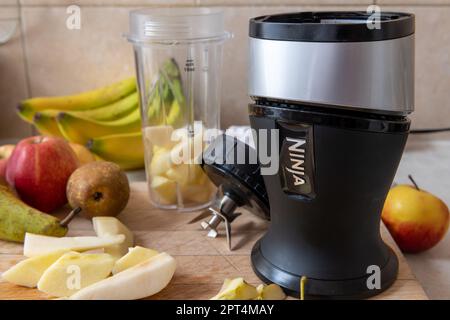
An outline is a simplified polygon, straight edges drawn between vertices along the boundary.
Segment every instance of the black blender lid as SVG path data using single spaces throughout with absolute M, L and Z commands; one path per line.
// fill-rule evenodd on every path
M 317 42 L 360 42 L 386 40 L 400 38 L 408 36 L 414 33 L 415 27 L 413 14 L 394 12 L 379 12 L 380 24 L 380 28 L 368 29 L 367 22 L 373 15 L 362 11 L 342 12 L 308 12 L 290 13 L 262 16 L 251 19 L 249 29 L 249 36 L 253 38 L 272 40 L 294 41 Z

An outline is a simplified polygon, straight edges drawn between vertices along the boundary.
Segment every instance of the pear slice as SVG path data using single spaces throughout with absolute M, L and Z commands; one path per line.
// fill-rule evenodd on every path
M 122 243 L 125 239 L 125 235 L 110 235 L 103 237 L 52 237 L 26 233 L 24 244 L 24 255 L 27 257 L 32 257 L 49 253 L 54 251 L 63 249 L 75 251 L 87 251 L 89 250 L 103 248 Z
M 83 254 L 76 252 L 68 252 L 62 256 L 52 265 L 46 270 L 39 281 L 37 286 L 39 290 L 54 297 L 66 297 L 75 293 L 79 290 L 104 279 L 109 276 L 114 264 L 114 259 L 111 255 L 103 253 L 99 254 Z
M 79 291 L 69 298 L 73 300 L 131 300 L 144 298 L 150 296 L 159 292 L 167 286 L 172 278 L 176 268 L 176 263 L 175 259 L 166 253 L 161 253 L 141 263 L 123 271 L 113 276 L 96 283 Z
M 120 259 L 116 261 L 116 262 L 112 271 L 113 274 L 116 274 L 127 269 L 147 260 L 154 256 L 158 255 L 159 253 L 158 251 L 138 246 L 134 247 L 135 248 L 130 248 L 128 253 Z
M 18 263 L 2 274 L 2 278 L 6 281 L 18 285 L 32 288 L 36 287 L 38 282 L 45 271 L 57 260 L 64 254 L 67 253 L 67 250 L 60 250 L 47 254 L 33 257 L 22 261 Z
M 258 300 L 284 300 L 286 297 L 286 295 L 279 285 L 274 284 L 264 285 L 262 284 L 257 287 L 258 296 Z
M 245 282 L 243 278 L 239 277 L 231 280 L 227 279 L 225 280 L 223 285 L 221 289 L 218 294 L 210 300 L 252 300 L 257 298 L 258 294 L 257 289 L 253 286 Z
M 132 247 L 134 244 L 134 238 L 133 234 L 121 221 L 114 217 L 94 217 L 92 220 L 94 229 L 97 236 L 102 237 L 110 235 L 124 234 L 125 239 L 122 243 L 110 246 L 105 248 L 105 253 L 111 254 L 115 259 L 119 259 L 127 253 L 129 247 Z

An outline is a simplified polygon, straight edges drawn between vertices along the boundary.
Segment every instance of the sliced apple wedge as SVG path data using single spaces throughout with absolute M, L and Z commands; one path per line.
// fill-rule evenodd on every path
M 110 235 L 103 237 L 52 237 L 26 233 L 24 243 L 24 255 L 27 257 L 32 257 L 49 253 L 62 249 L 74 251 L 85 251 L 108 247 L 114 245 L 121 244 L 125 239 L 125 235 Z
M 284 300 L 286 297 L 286 295 L 279 285 L 274 284 L 264 285 L 262 284 L 257 287 L 258 296 L 258 300 Z
M 114 217 L 94 217 L 92 220 L 94 229 L 97 236 L 104 237 L 110 235 L 124 234 L 125 240 L 119 244 L 110 246 L 105 248 L 105 253 L 111 254 L 116 260 L 127 254 L 129 248 L 134 245 L 134 238 L 133 234 L 121 221 Z
M 127 269 L 145 261 L 149 259 L 154 256 L 158 255 L 159 253 L 158 251 L 138 246 L 133 248 L 129 248 L 129 252 L 120 259 L 116 261 L 116 262 L 112 271 L 113 274 L 116 274 Z
M 141 263 L 123 271 L 109 278 L 103 280 L 81 290 L 69 298 L 75 300 L 131 300 L 144 298 L 150 296 L 159 292 L 166 287 L 172 278 L 176 268 L 176 263 L 175 259 L 166 253 L 161 253 Z
M 2 274 L 2 278 L 6 281 L 18 285 L 32 288 L 36 287 L 38 282 L 45 271 L 56 261 L 64 254 L 67 253 L 67 250 L 60 250 L 47 254 L 33 257 L 22 261 L 18 263 Z
M 79 290 L 106 278 L 110 275 L 115 260 L 110 254 L 83 254 L 76 252 L 68 252 L 62 256 L 52 265 L 45 271 L 38 283 L 37 287 L 41 291 L 55 297 L 66 297 L 75 293 Z
M 218 294 L 210 300 L 252 300 L 257 298 L 258 294 L 257 289 L 253 286 L 245 282 L 243 278 L 236 278 L 231 280 L 227 279 L 225 280 L 223 285 Z

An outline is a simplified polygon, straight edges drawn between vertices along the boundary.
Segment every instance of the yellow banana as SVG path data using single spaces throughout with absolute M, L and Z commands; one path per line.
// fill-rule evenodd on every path
M 82 144 L 86 144 L 89 139 L 108 135 L 141 131 L 140 109 L 136 109 L 123 118 L 112 121 L 98 121 L 80 117 L 76 117 L 68 113 L 61 112 L 55 117 L 59 128 L 64 137 L 71 142 Z
M 126 116 L 138 108 L 138 96 L 136 91 L 128 96 L 118 101 L 108 105 L 90 110 L 65 112 L 75 117 L 79 117 L 93 120 L 106 121 L 118 120 L 118 119 Z M 61 111 L 59 110 L 44 110 L 36 113 L 33 118 L 33 123 L 40 133 L 46 135 L 59 136 L 63 136 L 57 124 L 56 117 Z
M 123 169 L 133 169 L 142 168 L 144 165 L 144 150 L 141 132 L 134 132 L 136 133 L 119 134 L 90 139 L 86 145 L 91 151 L 104 160 L 115 162 Z
M 58 126 L 54 116 L 49 114 L 44 111 L 42 112 L 38 112 L 34 115 L 33 119 L 33 123 L 36 128 L 39 132 L 40 134 L 45 135 L 51 136 L 64 137 L 63 136 Z
M 112 103 L 128 95 L 136 90 L 136 81 L 134 77 L 120 81 L 114 84 L 90 91 L 74 95 L 55 97 L 40 97 L 28 99 L 21 102 L 18 107 L 18 115 L 26 121 L 31 122 L 35 112 L 50 109 L 69 111 L 80 110 L 84 110 L 96 108 Z
M 134 92 L 120 100 L 108 105 L 101 107 L 89 110 L 80 111 L 76 111 L 72 112 L 73 115 L 90 119 L 101 121 L 107 121 L 116 120 L 122 118 L 138 108 L 139 104 L 138 99 L 138 93 Z

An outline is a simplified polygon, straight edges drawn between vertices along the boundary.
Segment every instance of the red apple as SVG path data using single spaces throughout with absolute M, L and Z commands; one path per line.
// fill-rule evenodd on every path
M 21 199 L 31 206 L 37 209 L 48 213 L 62 206 L 67 202 L 66 193 L 66 185 L 69 178 L 72 173 L 78 166 L 78 161 L 77 157 L 70 146 L 65 140 L 56 137 L 36 136 L 25 139 L 18 143 L 9 159 L 6 171 L 6 178 L 8 183 L 15 188 Z
M 382 219 L 388 229 L 401 250 L 408 253 L 417 253 L 429 249 L 438 243 L 445 235 L 449 226 L 449 210 L 444 202 L 432 194 L 420 189 L 416 186 L 402 185 L 398 185 L 390 190 L 386 199 L 382 213 Z

